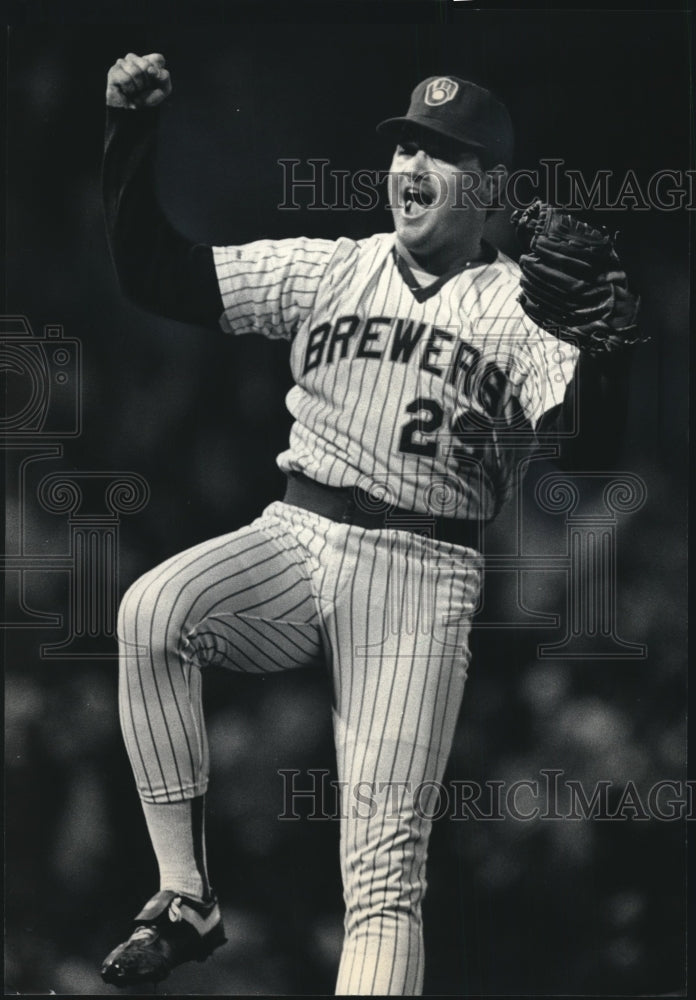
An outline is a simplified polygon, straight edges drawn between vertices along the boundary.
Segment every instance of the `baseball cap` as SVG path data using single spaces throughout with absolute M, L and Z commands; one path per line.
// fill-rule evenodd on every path
M 508 165 L 512 157 L 514 140 L 512 123 L 506 107 L 485 88 L 455 76 L 433 76 L 422 81 L 413 90 L 409 107 L 405 116 L 390 118 L 377 125 L 377 132 L 396 138 L 405 125 L 412 124 L 432 131 L 470 147 L 485 151 L 494 163 L 501 162 Z

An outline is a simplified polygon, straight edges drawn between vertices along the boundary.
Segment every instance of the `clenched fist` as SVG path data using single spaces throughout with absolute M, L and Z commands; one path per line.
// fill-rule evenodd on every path
M 120 59 L 110 68 L 107 78 L 106 102 L 109 107 L 133 109 L 152 108 L 163 102 L 170 95 L 172 87 L 169 73 L 165 66 L 164 56 L 158 53 L 141 56 L 129 52 L 124 58 Z

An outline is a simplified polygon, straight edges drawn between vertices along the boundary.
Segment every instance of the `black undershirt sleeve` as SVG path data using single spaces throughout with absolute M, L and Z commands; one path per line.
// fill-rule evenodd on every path
M 103 195 L 108 241 L 122 292 L 142 308 L 161 316 L 188 323 L 201 325 L 219 331 L 219 319 L 223 310 L 211 246 L 193 243 L 173 228 L 159 206 L 154 188 L 154 151 L 159 109 L 131 110 L 107 108 L 105 147 L 103 170 Z
M 541 443 L 554 443 L 560 446 L 560 456 L 556 461 L 561 468 L 570 471 L 608 471 L 618 459 L 626 420 L 629 386 L 629 378 L 633 347 L 622 352 L 596 357 L 580 352 L 574 375 L 566 390 L 563 402 L 543 415 L 537 428 L 537 437 Z

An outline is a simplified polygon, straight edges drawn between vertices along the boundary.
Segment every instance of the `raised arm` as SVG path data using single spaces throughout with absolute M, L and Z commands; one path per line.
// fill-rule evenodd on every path
M 217 330 L 223 308 L 211 248 L 202 244 L 195 244 L 173 228 L 159 206 L 155 192 L 153 164 L 156 131 L 160 105 L 169 97 L 172 87 L 164 57 L 157 52 L 143 57 L 130 53 L 113 65 L 108 73 L 106 95 L 107 113 L 103 181 L 104 206 L 109 244 L 120 286 L 125 295 L 141 307 L 156 314 L 184 322 L 198 324 Z

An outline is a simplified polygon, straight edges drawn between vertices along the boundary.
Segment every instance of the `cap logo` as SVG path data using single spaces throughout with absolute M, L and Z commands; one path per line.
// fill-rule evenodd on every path
M 424 100 L 427 105 L 432 106 L 438 106 L 453 100 L 459 90 L 459 86 L 457 82 L 449 78 L 438 78 L 430 82 L 427 86 Z

